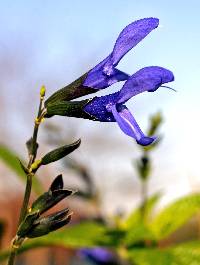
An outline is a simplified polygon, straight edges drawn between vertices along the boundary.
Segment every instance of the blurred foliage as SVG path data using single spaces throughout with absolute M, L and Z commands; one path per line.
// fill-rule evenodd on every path
M 106 214 L 101 212 L 98 218 L 98 222 L 93 220 L 89 216 L 84 220 L 66 227 L 59 231 L 46 235 L 42 237 L 29 240 L 20 248 L 19 253 L 38 247 L 57 246 L 76 249 L 83 248 L 105 247 L 109 250 L 115 251 L 120 258 L 120 264 L 149 265 L 196 265 L 200 264 L 200 240 L 193 241 L 174 245 L 167 242 L 163 248 L 161 243 L 186 223 L 196 214 L 200 212 L 200 194 L 193 194 L 185 196 L 171 203 L 159 211 L 154 211 L 162 194 L 158 192 L 149 197 L 148 194 L 148 182 L 151 176 L 153 168 L 151 154 L 159 145 L 161 141 L 161 136 L 153 145 L 147 147 L 139 146 L 142 155 L 133 163 L 141 183 L 141 204 L 135 209 L 125 218 L 122 216 L 115 216 L 111 221 Z M 79 162 L 71 158 L 65 158 L 62 162 L 64 167 L 75 171 L 77 176 L 84 182 L 85 190 L 80 189 L 77 194 L 81 200 L 83 199 L 92 202 L 96 201 L 96 207 L 100 206 L 100 203 L 98 190 L 87 167 Z M 0 159 L 22 179 L 25 181 L 26 177 L 17 159 L 17 155 L 4 145 L 0 145 Z M 158 135 L 158 130 L 163 120 L 161 113 L 158 112 L 150 118 L 150 122 L 147 135 L 151 136 L 155 134 Z M 66 141 L 65 137 L 53 132 L 48 134 L 50 139 L 49 142 L 63 145 Z M 38 180 L 34 178 L 34 190 L 41 193 L 41 186 Z M 9 253 L 7 250 L 0 253 L 0 260 L 6 259 Z M 51 142 L 52 134 L 54 138 Z M 50 126 L 47 130 L 51 131 Z M 125 262 L 121 262 L 124 258 Z
M 165 238 L 175 231 L 185 223 L 195 214 L 199 212 L 200 208 L 200 194 L 193 194 L 184 197 L 172 203 L 166 207 L 157 215 L 155 217 L 150 225 L 151 230 L 153 231 L 155 235 L 158 240 L 161 239 Z
M 133 264 L 142 265 L 199 265 L 200 263 L 200 241 L 198 241 L 194 242 L 186 243 L 164 249 L 155 248 L 143 249 L 135 249 L 128 252 L 128 256 L 130 260 Z
M 10 148 L 3 144 L 0 144 L 0 160 L 2 160 L 8 168 L 10 168 L 25 184 L 27 176 L 26 175 L 22 169 L 21 164 L 20 166 L 20 161 L 24 161 L 23 160 L 18 158 L 21 157 L 12 150 Z M 33 180 L 33 189 L 36 194 L 40 194 L 43 190 L 42 188 L 42 184 L 40 182 L 37 178 L 38 177 L 34 177 Z
M 142 221 L 146 223 L 148 223 L 152 217 L 152 212 L 154 209 L 154 208 L 158 202 L 160 198 L 161 194 L 160 193 L 156 193 L 150 197 L 146 202 L 146 205 L 145 209 L 144 214 L 143 216 L 141 212 L 141 207 L 138 208 L 133 210 L 133 212 L 131 212 L 127 219 L 123 222 L 123 226 L 124 226 L 129 230 L 133 229 Z
M 27 241 L 21 249 L 22 252 L 33 248 L 48 246 L 59 246 L 71 248 L 92 247 L 100 246 L 103 247 L 107 247 L 118 250 L 122 247 L 126 249 L 128 257 L 135 262 L 134 264 L 187 264 L 194 264 L 187 262 L 192 259 L 192 255 L 194 254 L 195 259 L 200 260 L 200 245 L 198 245 L 198 241 L 161 249 L 156 247 L 160 239 L 166 238 L 166 236 L 170 234 L 189 220 L 192 215 L 200 211 L 200 195 L 189 195 L 184 198 L 178 200 L 172 203 L 155 216 L 152 221 L 141 222 L 139 215 L 138 209 L 128 217 L 121 227 L 114 227 L 97 222 L 89 222 L 87 221 L 69 226 L 64 229 L 40 238 L 36 238 L 30 241 Z M 0 254 L 0 260 L 6 259 L 5 252 L 0 253 Z M 152 197 L 149 201 L 149 206 L 154 201 L 156 197 Z M 184 216 L 180 215 L 180 211 L 184 211 Z M 168 224 L 169 230 L 165 230 L 166 224 Z M 145 214 L 150 213 L 150 206 Z M 176 208 L 177 210 L 177 214 L 173 213 Z M 133 218 L 134 215 L 138 221 Z M 181 259 L 181 263 L 177 262 Z M 182 252 L 184 255 L 180 256 Z

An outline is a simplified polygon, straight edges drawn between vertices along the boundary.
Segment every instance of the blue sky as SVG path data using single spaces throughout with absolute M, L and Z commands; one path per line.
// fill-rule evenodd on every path
M 2 80 L 0 95 L 5 97 L 12 112 L 5 109 L 5 116 L 0 116 L 3 124 L 15 131 L 18 135 L 29 135 L 31 130 L 25 122 L 27 118 L 23 105 L 27 102 L 37 104 L 37 97 L 36 92 L 41 84 L 46 84 L 49 94 L 55 90 L 65 85 L 92 67 L 102 59 L 111 51 L 117 36 L 124 26 L 137 19 L 145 17 L 159 17 L 161 26 L 153 32 L 124 58 L 119 65 L 120 69 L 131 74 L 144 66 L 155 65 L 166 67 L 173 71 L 176 79 L 171 86 L 179 91 L 175 93 L 164 88 L 155 93 L 140 95 L 128 103 L 142 128 L 146 129 L 148 116 L 158 110 L 162 110 L 165 117 L 165 123 L 161 132 L 165 135 L 163 143 L 158 152 L 154 155 L 156 160 L 162 158 L 156 166 L 155 177 L 152 182 L 162 186 L 162 179 L 157 176 L 164 172 L 165 183 L 168 188 L 168 194 L 181 194 L 200 185 L 200 176 L 198 171 L 199 156 L 198 151 L 200 147 L 198 139 L 200 133 L 199 116 L 199 107 L 200 91 L 199 87 L 200 71 L 200 18 L 199 14 L 200 6 L 200 1 L 121 1 L 117 0 L 107 1 L 31 1 L 10 1 L 0 1 L 0 54 L 2 54 Z M 117 139 L 127 147 L 127 160 L 131 158 L 132 140 L 121 134 L 114 124 L 95 124 L 84 121 L 82 131 L 87 143 L 88 123 L 91 127 L 91 135 L 97 131 L 103 134 L 109 130 L 116 135 Z M 122 85 L 118 84 L 112 88 L 108 92 L 116 90 Z M 122 170 L 126 170 L 128 161 L 122 165 Z M 172 183 L 178 187 L 175 191 Z M 9 58 L 9 64 L 5 59 Z M 33 108 L 29 111 L 34 112 Z M 8 91 L 12 91 L 11 95 Z

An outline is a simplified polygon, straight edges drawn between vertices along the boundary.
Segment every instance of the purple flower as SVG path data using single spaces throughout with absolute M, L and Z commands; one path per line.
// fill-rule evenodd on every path
M 102 265 L 115 263 L 116 264 L 114 255 L 112 253 L 105 249 L 98 247 L 94 248 L 86 248 L 82 249 L 79 251 L 79 255 L 82 257 L 85 257 L 92 261 L 96 264 L 102 264 Z
M 94 98 L 84 107 L 84 111 L 98 120 L 102 122 L 117 122 L 121 130 L 127 135 L 135 139 L 138 144 L 145 146 L 151 144 L 155 139 L 155 137 L 151 137 L 145 136 L 136 121 L 132 114 L 124 104 L 127 101 L 138 94 L 146 91 L 151 92 L 155 91 L 165 83 L 173 81 L 174 77 L 172 72 L 164 68 L 156 66 L 144 67 L 146 68 L 141 69 L 127 79 L 121 90 L 115 93 L 108 95 Z
M 115 83 L 115 82 L 127 80 L 129 77 L 129 75 L 115 68 L 126 53 L 134 47 L 143 39 L 154 29 L 158 27 L 159 21 L 157 18 L 145 18 L 143 19 L 137 20 L 125 27 L 119 35 L 114 46 L 113 50 L 110 55 L 109 55 L 101 62 L 91 70 L 89 72 L 83 84 L 85 86 L 96 89 L 102 89 L 107 87 Z

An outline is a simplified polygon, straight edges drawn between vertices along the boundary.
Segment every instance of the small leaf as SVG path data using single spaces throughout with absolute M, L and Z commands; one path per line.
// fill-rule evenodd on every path
M 30 173 L 27 167 L 25 167 L 23 163 L 19 160 L 20 165 L 22 169 L 26 175 L 30 174 Z
M 143 181 L 146 181 L 148 178 L 151 172 L 151 162 L 149 157 L 145 155 L 143 156 L 142 156 L 140 160 L 136 162 L 138 163 L 136 164 L 140 179 Z
M 32 136 L 26 143 L 27 151 L 28 149 L 28 154 L 30 155 L 34 152 L 38 149 L 39 145 L 40 144 L 36 143 L 35 148 L 36 150 L 31 150 L 33 149 L 32 146 Z
M 51 208 L 65 198 L 73 194 L 73 191 L 64 189 L 62 189 L 63 187 L 62 175 L 59 175 L 53 182 L 50 187 L 48 192 L 43 193 L 43 194 L 36 199 L 33 203 L 31 207 L 31 212 L 38 212 L 41 214 Z M 61 189 L 55 189 L 58 188 L 61 187 Z
M 82 85 L 87 75 L 87 73 L 85 74 L 70 84 L 61 89 L 57 91 L 52 95 L 45 101 L 45 107 L 46 107 L 57 102 L 65 101 L 69 101 L 76 98 L 93 93 L 97 92 L 98 90 L 87 87 L 85 87 Z
M 161 112 L 158 112 L 156 113 L 150 117 L 150 124 L 149 129 L 147 134 L 148 136 L 152 136 L 156 133 L 157 133 L 158 128 L 159 128 L 163 121 L 163 118 Z
M 64 184 L 63 181 L 62 174 L 61 174 L 57 176 L 52 183 L 50 187 L 50 189 L 52 192 L 56 190 L 63 189 Z
M 46 110 L 47 113 L 46 113 L 45 117 L 48 118 L 54 116 L 52 115 L 66 116 L 70 117 L 83 118 L 88 119 L 95 120 L 95 118 L 87 113 L 83 110 L 84 108 L 90 100 L 91 99 L 85 99 L 87 100 L 77 101 L 67 101 L 57 102 L 53 104 L 47 105 Z
M 61 159 L 69 154 L 79 147 L 81 143 L 81 141 L 80 139 L 75 142 L 69 145 L 66 145 L 58 148 L 46 154 L 41 160 L 41 165 L 46 165 L 50 163 L 54 162 Z
M 25 184 L 27 176 L 26 175 L 22 169 L 22 168 L 20 165 L 20 163 L 21 163 L 26 164 L 23 162 L 21 162 L 22 160 L 19 155 L 14 152 L 9 148 L 6 146 L 2 144 L 0 144 L 0 158 L 11 170 L 16 173 Z M 33 189 L 37 194 L 41 194 L 42 190 L 43 192 L 42 185 L 35 175 L 33 178 Z M 20 160 L 20 162 L 18 161 Z

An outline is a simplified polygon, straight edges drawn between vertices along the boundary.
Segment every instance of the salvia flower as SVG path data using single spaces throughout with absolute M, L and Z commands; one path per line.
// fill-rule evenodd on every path
M 155 140 L 155 136 L 147 136 L 143 133 L 132 114 L 124 104 L 127 101 L 138 94 L 146 91 L 151 92 L 155 91 L 164 84 L 173 81 L 174 77 L 172 72 L 164 68 L 157 66 L 150 66 L 141 69 L 131 76 L 117 69 L 116 67 L 121 59 L 128 51 L 134 47 L 154 29 L 158 27 L 159 21 L 157 18 L 145 18 L 136 21 L 124 28 L 117 39 L 112 52 L 107 57 L 84 76 L 84 80 L 82 84 L 82 89 L 83 91 L 86 87 L 92 89 L 96 92 L 97 90 L 105 88 L 119 81 L 125 81 L 125 82 L 121 90 L 115 93 L 108 95 L 80 101 L 70 101 L 66 97 L 62 96 L 62 99 L 49 102 L 52 104 L 46 104 L 46 117 L 50 117 L 56 115 L 75 117 L 95 120 L 103 122 L 117 122 L 121 130 L 127 135 L 135 139 L 138 144 L 145 146 L 150 145 Z M 61 91 L 63 96 L 67 91 Z
M 127 80 L 129 78 L 129 74 L 123 72 L 117 69 L 116 67 L 125 54 L 139 43 L 143 39 L 153 30 L 158 27 L 159 21 L 157 18 L 145 18 L 133 22 L 124 28 L 120 34 L 117 39 L 112 52 L 101 62 L 89 71 L 76 80 L 70 84 L 62 88 L 51 95 L 45 102 L 46 107 L 51 104 L 54 104 L 55 102 L 72 100 L 82 96 L 97 92 L 99 90 L 107 87 L 115 83 L 115 82 Z
M 144 67 L 146 68 L 141 69 L 130 77 L 125 83 L 120 91 L 106 96 L 96 97 L 91 101 L 84 107 L 84 111 L 94 117 L 98 120 L 102 122 L 117 122 L 121 130 L 127 135 L 135 139 L 138 144 L 145 146 L 151 144 L 155 139 L 155 137 L 151 137 L 145 136 L 136 121 L 134 117 L 128 109 L 124 104 L 127 101 L 138 94 L 146 91 L 151 92 L 155 91 L 165 83 L 173 81 L 174 77 L 172 72 L 164 68 L 156 66 Z
M 159 21 L 157 18 L 146 18 L 138 20 L 125 27 L 119 35 L 114 46 L 113 50 L 110 55 L 109 55 L 101 62 L 91 70 L 89 72 L 83 84 L 85 86 L 96 89 L 102 89 L 107 87 L 115 83 L 115 82 L 127 80 L 129 77 L 129 75 L 117 69 L 116 67 L 125 54 L 134 47 L 150 33 L 154 29 L 158 27 Z

